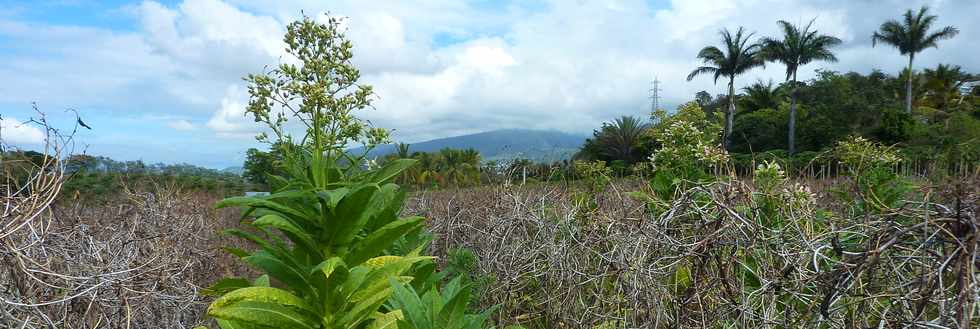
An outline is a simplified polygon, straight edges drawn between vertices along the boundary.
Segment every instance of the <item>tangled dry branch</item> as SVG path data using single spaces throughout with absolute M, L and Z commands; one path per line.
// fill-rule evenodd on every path
M 196 292 L 223 273 L 232 271 L 225 264 L 233 263 L 215 247 L 224 243 L 215 232 L 231 223 L 210 207 L 217 197 L 194 193 L 187 193 L 172 185 L 143 186 L 122 191 L 120 198 L 104 204 L 85 204 L 66 198 L 58 199 L 58 193 L 67 176 L 62 159 L 71 151 L 71 139 L 48 127 L 43 118 L 35 121 L 48 132 L 46 151 L 40 161 L 4 156 L 3 214 L 0 227 L 0 328 L 188 328 L 202 323 L 205 300 Z
M 670 209 L 654 217 L 644 213 L 644 206 L 620 192 L 632 188 L 615 185 L 598 197 L 600 211 L 583 213 L 570 199 L 569 190 L 554 185 L 525 189 L 487 188 L 461 192 L 432 192 L 419 194 L 411 211 L 430 216 L 436 254 L 445 255 L 448 248 L 461 246 L 472 249 L 480 259 L 479 271 L 496 279 L 484 295 L 486 304 L 502 304 L 504 322 L 520 322 L 531 327 L 582 328 L 740 327 L 745 328 L 848 327 L 883 328 L 900 327 L 969 328 L 978 326 L 977 219 L 977 191 L 969 188 L 975 177 L 956 188 L 924 187 L 921 199 L 906 201 L 902 207 L 872 214 L 825 210 L 813 195 L 797 194 L 798 198 L 779 198 L 778 213 L 766 213 L 758 188 L 736 180 L 693 188 L 675 199 Z

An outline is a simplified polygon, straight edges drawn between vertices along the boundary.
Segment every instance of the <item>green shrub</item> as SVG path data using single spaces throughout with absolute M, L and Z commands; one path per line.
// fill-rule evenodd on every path
M 656 214 L 667 208 L 678 192 L 686 190 L 692 186 L 699 185 L 716 180 L 719 176 L 717 170 L 730 160 L 728 154 L 720 145 L 720 130 L 717 125 L 701 122 L 695 114 L 702 113 L 697 104 L 689 103 L 682 106 L 677 115 L 661 119 L 661 123 L 654 128 L 654 137 L 661 147 L 650 156 L 649 192 L 637 192 L 630 195 L 647 203 L 649 209 Z
M 844 188 L 836 190 L 837 197 L 864 213 L 872 212 L 879 213 L 887 212 L 899 207 L 904 197 L 914 189 L 913 184 L 896 173 L 894 166 L 902 160 L 900 154 L 892 147 L 887 147 L 860 137 L 852 137 L 838 143 L 834 150 L 834 154 L 845 168 L 845 173 L 851 180 L 854 188 Z

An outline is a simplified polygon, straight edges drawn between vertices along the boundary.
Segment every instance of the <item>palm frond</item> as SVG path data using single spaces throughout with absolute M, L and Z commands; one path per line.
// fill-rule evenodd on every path
M 699 67 L 693 71 L 687 76 L 687 80 L 690 81 L 694 79 L 695 77 L 699 75 L 712 73 L 713 74 L 718 72 L 718 68 L 714 67 L 706 66 L 701 66 L 703 67 Z M 717 81 L 717 75 L 716 73 L 715 81 Z
M 763 39 L 761 49 L 764 58 L 769 61 L 780 62 L 786 66 L 786 80 L 790 80 L 795 74 L 799 67 L 816 60 L 833 62 L 837 60 L 836 56 L 829 49 L 839 45 L 843 42 L 837 37 L 821 34 L 813 26 L 816 19 L 812 19 L 802 28 L 782 20 L 777 22 L 783 33 L 782 39 L 768 38 Z
M 884 22 L 872 36 L 872 43 L 875 47 L 879 41 L 893 46 L 898 49 L 902 55 L 912 55 L 930 47 L 937 48 L 937 41 L 951 38 L 957 35 L 959 30 L 952 26 L 947 26 L 936 32 L 930 33 L 931 28 L 937 19 L 936 15 L 928 15 L 928 6 L 923 6 L 918 11 L 908 10 L 903 14 L 902 22 L 891 20 Z
M 942 40 L 950 39 L 954 37 L 959 33 L 958 29 L 952 26 L 946 26 L 940 31 L 931 34 L 923 40 L 922 44 L 922 48 L 932 47 L 933 48 L 938 48 L 937 41 Z

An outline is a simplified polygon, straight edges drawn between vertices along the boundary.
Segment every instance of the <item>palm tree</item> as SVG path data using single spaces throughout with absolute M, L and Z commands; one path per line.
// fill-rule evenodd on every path
M 616 119 L 611 123 L 603 123 L 602 127 L 593 133 L 593 138 L 587 140 L 585 148 L 593 150 L 601 159 L 610 161 L 617 160 L 622 160 L 628 164 L 632 164 L 643 160 L 648 155 L 640 152 L 641 146 L 641 139 L 648 128 L 649 124 L 642 122 L 639 118 L 631 116 L 623 116 Z
M 902 55 L 907 55 L 909 59 L 907 70 L 911 73 L 915 54 L 929 47 L 938 48 L 937 44 L 939 40 L 949 39 L 957 35 L 959 30 L 952 26 L 947 26 L 936 32 L 930 32 L 930 28 L 938 17 L 934 15 L 927 15 L 928 7 L 923 5 L 916 14 L 910 9 L 904 14 L 903 21 L 889 20 L 882 24 L 872 37 L 873 47 L 879 42 L 884 42 L 898 49 Z M 912 74 L 909 74 L 906 85 L 906 113 L 912 113 Z
M 720 31 L 725 51 L 713 46 L 709 46 L 700 50 L 697 56 L 702 62 L 703 66 L 698 67 L 688 75 L 687 80 L 691 81 L 695 77 L 702 74 L 713 74 L 715 84 L 721 76 L 729 78 L 728 89 L 729 106 L 725 114 L 725 123 L 723 137 L 726 150 L 730 147 L 733 118 L 736 112 L 734 78 L 756 67 L 764 65 L 764 61 L 758 56 L 760 48 L 759 44 L 748 42 L 754 33 L 745 34 L 743 27 L 739 27 L 734 35 L 726 29 Z
M 970 75 L 962 71 L 960 66 L 954 65 L 939 64 L 935 69 L 925 69 L 923 74 L 926 91 L 925 96 L 931 99 L 931 103 L 937 105 L 938 108 L 944 112 L 949 112 L 949 107 L 954 97 L 961 96 L 960 89 L 963 85 L 969 82 L 973 79 Z
M 837 58 L 829 49 L 842 43 L 840 39 L 832 36 L 820 34 L 817 30 L 811 29 L 815 19 L 813 19 L 802 29 L 788 22 L 780 20 L 776 23 L 783 29 L 783 40 L 765 37 L 762 41 L 762 52 L 766 60 L 783 63 L 786 67 L 786 81 L 790 82 L 790 95 L 791 101 L 788 128 L 788 150 L 790 155 L 795 154 L 795 134 L 797 111 L 796 103 L 798 88 L 797 72 L 800 67 L 814 61 L 823 61 L 836 62 Z
M 394 146 L 396 146 L 396 154 L 398 159 L 407 159 L 411 157 L 411 155 L 409 151 L 410 144 L 402 143 L 398 143 Z
M 478 169 L 479 161 L 479 153 L 474 149 L 463 150 L 447 148 L 443 148 L 438 152 L 443 161 L 440 167 L 440 172 L 446 179 L 445 183 L 457 186 L 464 186 L 470 183 L 478 183 L 479 175 Z
M 742 88 L 744 95 L 739 99 L 745 109 L 747 109 L 749 112 L 761 109 L 774 109 L 778 108 L 780 95 L 779 88 L 775 87 L 772 80 L 765 82 L 758 80 L 758 81 L 746 87 Z

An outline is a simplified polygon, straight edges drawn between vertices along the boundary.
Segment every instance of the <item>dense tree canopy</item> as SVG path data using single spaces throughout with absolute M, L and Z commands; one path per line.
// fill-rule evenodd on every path
M 917 108 L 911 116 L 903 110 L 904 77 L 889 75 L 876 70 L 866 74 L 817 70 L 817 77 L 796 83 L 799 107 L 797 142 L 797 152 L 818 152 L 826 150 L 852 134 L 889 145 L 897 145 L 903 148 L 908 156 L 924 160 L 980 161 L 980 89 L 967 88 L 977 77 L 949 64 L 928 69 L 921 77 L 922 93 L 916 100 Z M 790 97 L 787 92 L 792 81 L 776 85 L 758 82 L 742 89 L 742 94 L 737 95 L 738 116 L 734 120 L 730 153 L 787 152 L 787 122 L 790 111 Z M 725 97 L 713 98 L 706 92 L 698 92 L 692 99 L 697 111 L 688 106 L 668 114 L 655 115 L 650 130 L 663 126 L 665 118 L 683 116 L 685 120 L 719 126 L 723 124 L 721 118 L 712 117 L 713 110 L 726 106 Z M 615 125 L 607 123 L 583 147 L 582 153 L 607 162 L 624 161 L 636 158 L 622 156 L 608 150 L 622 147 L 599 146 L 600 136 L 614 132 Z M 644 138 L 634 140 L 634 148 L 649 153 L 660 147 L 646 134 Z

